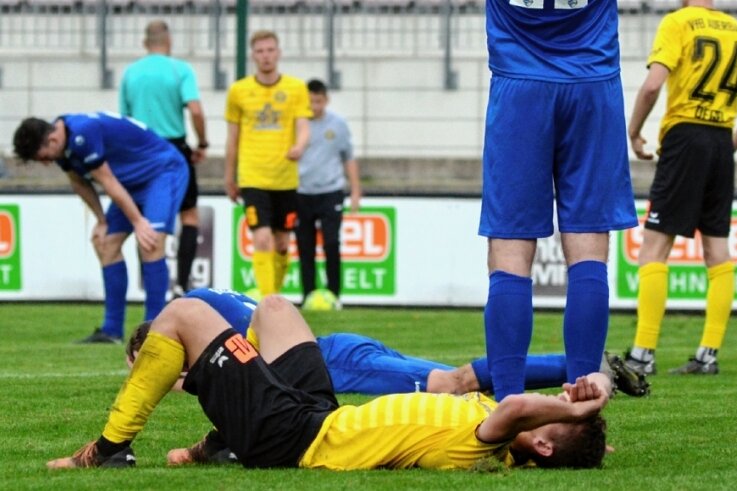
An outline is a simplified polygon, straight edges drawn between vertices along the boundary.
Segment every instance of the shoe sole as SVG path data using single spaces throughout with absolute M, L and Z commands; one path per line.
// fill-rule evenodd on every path
M 642 397 L 650 394 L 650 385 L 646 380 L 645 375 L 633 369 L 629 366 L 618 355 L 612 355 L 607 357 L 607 361 L 613 373 L 613 380 L 618 390 L 633 397 Z M 638 380 L 631 380 L 636 377 Z

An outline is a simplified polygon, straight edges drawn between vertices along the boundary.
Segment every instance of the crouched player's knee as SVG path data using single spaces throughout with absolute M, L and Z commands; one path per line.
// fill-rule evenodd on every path
M 268 336 L 272 333 L 282 333 L 278 335 L 281 339 L 289 339 L 294 340 L 297 335 L 300 339 L 305 338 L 310 338 L 314 339 L 308 326 L 298 310 L 290 301 L 279 295 L 270 295 L 263 298 L 259 303 L 252 317 L 251 327 L 255 332 L 259 339 L 263 342 L 264 336 Z
M 261 315 L 265 314 L 295 309 L 292 303 L 282 296 L 275 294 L 268 295 L 259 301 L 256 311 L 255 310 L 257 316 L 260 311 Z

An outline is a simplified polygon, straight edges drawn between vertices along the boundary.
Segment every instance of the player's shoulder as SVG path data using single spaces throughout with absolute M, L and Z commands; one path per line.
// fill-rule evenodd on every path
M 684 20 L 690 17 L 698 15 L 702 15 L 705 11 L 701 9 L 688 6 L 687 7 L 683 7 L 668 13 L 663 17 L 663 20 Z
M 259 85 L 254 75 L 250 75 L 239 79 L 235 81 L 230 85 L 229 90 L 232 91 L 240 91 L 255 87 Z
M 668 13 L 663 18 L 663 22 L 677 22 L 682 24 L 691 21 L 696 18 L 708 18 L 723 17 L 727 19 L 734 19 L 733 17 L 719 10 L 711 9 L 695 6 L 686 6 Z
M 99 127 L 99 118 L 97 113 L 70 113 L 59 116 L 59 118 L 63 121 L 68 131 L 79 133 L 80 132 L 89 131 Z
M 326 122 L 328 125 L 336 127 L 342 129 L 348 129 L 347 119 L 341 114 L 330 110 L 326 110 L 325 115 Z
M 346 118 L 342 113 L 333 111 L 334 110 L 327 110 L 327 113 L 333 118 L 337 121 L 338 121 L 344 124 L 348 121 L 347 120 Z
M 138 69 L 143 65 L 146 63 L 147 59 L 145 56 L 136 59 L 125 66 L 124 73 L 127 72 L 132 72 Z
M 278 84 L 283 87 L 286 88 L 302 89 L 307 90 L 306 82 L 302 79 L 297 77 L 286 74 L 281 74 Z
M 712 9 L 708 11 L 713 20 L 716 20 L 720 23 L 721 29 L 727 29 L 731 31 L 734 31 L 737 24 L 737 19 L 734 15 L 720 10 Z
M 694 6 L 687 6 L 666 14 L 663 18 L 660 25 L 659 30 L 663 30 L 684 33 L 697 33 L 707 27 L 720 34 L 730 36 L 737 33 L 737 18 L 723 11 Z
M 192 65 L 187 61 L 183 59 L 179 58 L 172 57 L 168 57 L 172 65 L 180 72 L 194 72 Z
M 67 139 L 66 148 L 68 152 L 67 159 L 78 159 L 86 162 L 92 162 L 100 158 L 99 150 L 95 142 L 99 142 L 103 135 L 103 131 L 98 113 L 74 113 L 62 115 L 59 119 L 63 121 L 66 128 Z M 67 170 L 63 165 L 63 169 Z

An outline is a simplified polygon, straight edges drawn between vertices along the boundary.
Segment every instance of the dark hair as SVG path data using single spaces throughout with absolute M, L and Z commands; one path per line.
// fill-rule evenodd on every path
M 139 352 L 150 330 L 151 325 L 151 321 L 146 321 L 138 325 L 131 335 L 127 343 L 125 351 L 128 357 L 131 361 L 135 360 L 134 352 Z
M 13 140 L 14 150 L 18 157 L 25 161 L 34 159 L 46 138 L 53 131 L 53 125 L 47 121 L 34 117 L 30 117 L 23 120 L 15 132 Z
M 606 449 L 606 422 L 600 415 L 596 415 L 578 424 L 572 425 L 569 431 L 560 434 L 554 439 L 555 443 L 553 452 L 549 457 L 536 456 L 532 458 L 539 467 L 595 468 L 601 467 Z
M 324 82 L 318 79 L 312 79 L 308 81 L 307 86 L 309 92 L 315 94 L 327 95 L 328 88 Z

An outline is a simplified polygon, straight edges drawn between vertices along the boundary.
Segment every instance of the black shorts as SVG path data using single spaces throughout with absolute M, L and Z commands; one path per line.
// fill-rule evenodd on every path
M 186 159 L 189 169 L 189 179 L 187 189 L 180 208 L 180 211 L 184 211 L 196 207 L 199 193 L 195 168 L 192 162 L 192 151 L 186 142 L 186 138 L 182 137 L 169 139 L 167 140 L 174 145 Z
M 246 219 L 248 225 L 251 230 L 262 227 L 269 227 L 274 230 L 289 231 L 294 230 L 297 214 L 297 195 L 296 190 L 266 190 L 254 188 L 241 188 L 241 195 L 244 201 Z
M 324 243 L 337 243 L 340 239 L 340 231 L 343 215 L 343 204 L 345 197 L 345 193 L 341 190 L 332 192 L 312 195 L 298 193 L 297 198 L 297 209 L 298 221 L 296 229 L 298 237 L 303 229 L 315 230 L 316 226 L 316 221 L 320 220 Z
M 734 189 L 734 168 L 732 135 L 729 129 L 699 124 L 681 123 L 670 129 L 664 137 L 653 183 L 650 192 L 650 205 L 644 228 L 655 230 L 670 235 L 693 237 L 697 228 L 704 236 L 727 237 L 729 233 Z
M 309 342 L 297 345 L 270 364 L 265 363 L 256 350 L 236 330 L 228 329 L 218 336 L 204 351 L 185 378 L 183 389 L 197 397 L 206 415 L 218 430 L 224 441 L 245 467 L 296 467 L 303 454 L 315 438 L 325 418 L 338 407 L 331 380 L 317 343 Z

